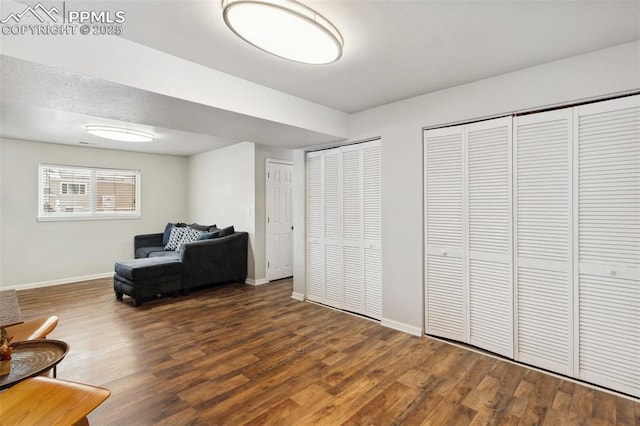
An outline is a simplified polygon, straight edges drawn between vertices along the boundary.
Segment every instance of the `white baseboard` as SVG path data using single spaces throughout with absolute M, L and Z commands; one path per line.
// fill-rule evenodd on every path
M 265 278 L 255 279 L 250 278 L 246 278 L 245 280 L 245 284 L 256 286 L 266 284 L 270 281 Z
M 304 293 L 294 292 L 296 291 L 292 292 L 291 298 L 292 298 L 296 300 L 303 301 L 305 300 L 305 295 Z
M 417 327 L 403 323 L 383 318 L 381 319 L 381 325 L 390 328 L 416 336 L 421 337 L 423 336 L 423 331 L 421 327 Z
M 93 274 L 89 275 L 72 277 L 66 278 L 47 281 L 19 284 L 11 286 L 7 286 L 6 290 L 7 289 L 23 290 L 44 287 L 66 284 L 83 281 L 106 278 L 112 277 L 114 273 L 112 272 L 106 272 L 108 273 Z

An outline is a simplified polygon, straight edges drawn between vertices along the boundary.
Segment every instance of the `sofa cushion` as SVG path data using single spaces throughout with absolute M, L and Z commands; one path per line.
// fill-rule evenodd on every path
M 115 262 L 115 273 L 120 276 L 132 281 L 152 279 L 158 277 L 171 274 L 180 274 L 182 271 L 182 263 L 175 259 L 171 258 L 164 258 L 153 257 L 149 258 L 145 258 L 121 261 Z
M 184 233 L 186 229 L 185 227 L 180 227 L 174 226 L 171 230 L 169 238 L 167 243 L 164 248 L 167 250 L 176 250 L 177 246 L 178 248 L 183 237 Z
M 211 228 L 217 229 L 215 224 L 213 225 L 202 225 L 195 223 L 191 223 L 193 224 L 187 225 L 191 228 L 201 231 L 206 232 L 210 232 Z
M 234 231 L 234 226 L 230 226 L 220 230 L 219 235 L 219 237 L 222 237 L 234 234 L 235 230 Z
M 163 241 L 162 239 L 163 246 L 166 246 L 168 242 L 171 231 L 175 225 L 172 223 L 167 223 L 163 235 Z
M 164 250 L 150 252 L 148 255 L 149 258 L 174 258 L 179 260 L 180 258 L 180 252 L 173 250 L 166 250 L 162 249 Z
M 135 257 L 138 258 L 144 258 L 149 257 L 151 253 L 158 252 L 163 252 L 165 251 L 164 246 L 152 246 L 148 247 L 141 247 L 135 250 Z
M 218 228 L 217 230 L 209 232 L 203 232 L 198 238 L 198 240 L 201 240 L 214 239 L 219 237 L 220 231 Z

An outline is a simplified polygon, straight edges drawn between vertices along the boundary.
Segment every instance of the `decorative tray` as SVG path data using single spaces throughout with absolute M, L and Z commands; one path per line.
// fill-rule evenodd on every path
M 68 344 L 62 341 L 49 339 L 39 339 L 18 342 L 17 347 L 13 350 L 9 375 L 0 376 L 0 389 L 3 389 L 30 377 L 39 375 L 51 368 L 62 360 L 68 352 L 69 348 Z

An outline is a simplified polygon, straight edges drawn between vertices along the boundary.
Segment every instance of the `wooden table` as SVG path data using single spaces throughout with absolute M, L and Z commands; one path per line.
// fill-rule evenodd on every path
M 41 374 L 49 370 L 59 363 L 64 357 L 68 351 L 69 347 L 65 342 L 57 340 L 47 339 L 39 339 L 20 342 L 12 354 L 11 369 L 9 375 L 0 376 L 0 389 L 9 388 L 24 380 Z
M 35 377 L 26 380 L 0 393 L 0 407 L 2 407 L 2 424 L 19 426 L 24 425 L 54 425 L 58 426 L 73 425 L 80 421 L 84 421 L 87 425 L 86 416 L 110 396 L 111 392 L 105 388 L 45 377 Z
M 16 290 L 4 290 L 0 292 L 0 326 L 7 326 L 23 322 L 21 311 L 20 312 Z

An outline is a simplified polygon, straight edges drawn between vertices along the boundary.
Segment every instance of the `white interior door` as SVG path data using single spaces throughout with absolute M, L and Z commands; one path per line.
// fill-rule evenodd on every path
M 293 229 L 292 218 L 292 179 L 293 165 L 289 162 L 278 160 L 266 159 L 266 258 L 267 262 L 266 274 L 269 281 L 288 277 L 293 275 L 292 242 L 292 233 Z
M 306 174 L 307 256 L 307 296 L 309 300 L 381 320 L 382 312 L 381 234 L 382 209 L 381 198 L 381 146 L 378 140 L 314 152 L 307 154 Z

